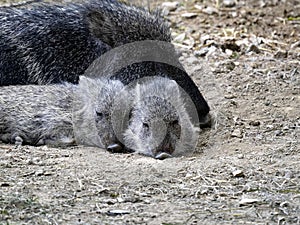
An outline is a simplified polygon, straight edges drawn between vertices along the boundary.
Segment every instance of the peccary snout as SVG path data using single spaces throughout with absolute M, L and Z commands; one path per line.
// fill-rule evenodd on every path
M 156 158 L 162 157 L 162 152 L 164 156 L 169 155 L 171 156 L 174 151 L 175 151 L 176 145 L 180 138 L 180 134 L 181 126 L 178 121 L 178 116 L 174 107 L 168 102 L 164 99 L 153 96 L 144 99 L 139 103 L 133 107 L 132 114 L 129 123 L 129 127 L 127 131 L 126 136 L 127 141 L 135 139 L 137 140 L 127 146 L 132 148 L 143 154 Z

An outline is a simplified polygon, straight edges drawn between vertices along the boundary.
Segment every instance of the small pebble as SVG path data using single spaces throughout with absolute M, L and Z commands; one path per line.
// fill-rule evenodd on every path
M 183 13 L 181 16 L 184 18 L 190 19 L 193 18 L 197 17 L 198 14 L 196 13 Z
M 240 129 L 236 129 L 232 132 L 231 137 L 233 137 L 242 138 L 243 136 L 242 135 L 242 131 Z
M 235 177 L 244 177 L 245 176 L 243 171 L 241 170 L 236 170 L 232 172 L 232 175 Z
M 256 203 L 260 202 L 260 200 L 258 199 L 245 199 L 247 198 L 243 199 L 239 202 L 240 207 L 241 206 L 243 206 Z
M 174 42 L 182 43 L 184 40 L 186 36 L 186 35 L 187 34 L 183 33 L 181 34 L 180 34 L 174 38 Z
M 40 176 L 44 175 L 44 171 L 43 170 L 39 170 L 35 172 L 35 174 L 36 176 Z
M 212 45 L 213 46 L 211 46 L 207 49 L 209 50 L 207 54 L 207 56 L 213 55 L 213 54 L 217 52 L 218 48 L 217 50 L 217 47 Z
M 201 48 L 201 49 L 194 52 L 195 56 L 199 57 L 203 57 L 209 52 L 209 48 L 207 47 L 203 48 Z
M 284 130 L 286 131 L 290 129 L 288 126 L 284 126 L 283 129 Z
M 204 35 L 200 37 L 200 41 L 204 44 L 206 44 L 206 41 L 210 39 L 211 39 L 210 35 L 206 34 L 208 35 Z
M 232 94 L 231 94 L 224 95 L 224 98 L 227 99 L 233 99 L 237 97 L 236 95 Z
M 259 126 L 260 125 L 260 121 L 251 121 L 250 120 L 249 125 L 254 126 Z
M 110 216 L 115 216 L 119 215 L 130 214 L 130 211 L 126 210 L 108 210 L 106 214 Z
M 223 3 L 225 7 L 234 7 L 236 4 L 235 0 L 223 0 Z
M 237 157 L 239 159 L 244 159 L 244 155 L 242 154 L 238 154 Z
M 195 8 L 199 10 L 203 10 L 203 6 L 199 5 L 194 5 Z
M 202 196 L 203 195 L 208 194 L 208 189 L 205 189 L 200 192 Z
M 203 13 L 210 15 L 219 13 L 217 12 L 219 11 L 215 8 L 211 7 L 207 7 L 201 11 L 203 11 Z
M 284 177 L 290 179 L 294 177 L 294 176 L 293 172 L 289 171 L 286 171 Z
M 165 8 L 170 11 L 173 11 L 177 9 L 179 5 L 179 2 L 163 2 L 162 5 L 163 8 Z
M 233 18 L 238 17 L 238 13 L 236 12 L 231 12 L 232 17 L 235 17 Z
M 233 51 L 229 49 L 225 49 L 225 51 L 226 55 L 231 56 L 233 53 Z

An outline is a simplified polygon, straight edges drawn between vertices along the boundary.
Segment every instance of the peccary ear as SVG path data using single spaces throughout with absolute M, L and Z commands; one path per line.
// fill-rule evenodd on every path
M 180 88 L 179 84 L 174 80 L 172 80 L 171 82 L 173 85 L 173 89 L 174 87 L 173 91 L 175 89 L 177 94 L 178 94 L 179 97 L 181 95 Z
M 88 78 L 84 77 L 86 76 L 81 75 L 79 77 L 79 81 L 83 81 Z
M 87 16 L 87 18 L 86 18 L 91 34 L 102 41 L 110 46 L 114 46 L 116 42 L 114 38 L 116 32 L 114 32 L 116 26 L 114 26 L 114 22 L 108 17 L 105 14 L 98 11 L 91 11 Z
M 79 76 L 79 84 L 82 85 L 86 85 L 90 82 L 90 78 L 89 78 L 85 76 L 81 76 L 83 75 Z
M 180 96 L 180 91 L 178 83 L 174 80 L 165 79 L 161 81 L 161 83 L 164 87 L 166 91 L 166 93 L 171 93 L 171 97 L 178 96 Z

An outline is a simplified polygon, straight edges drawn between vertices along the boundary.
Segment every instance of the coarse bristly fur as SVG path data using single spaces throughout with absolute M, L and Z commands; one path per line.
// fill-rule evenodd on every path
M 124 143 L 126 147 L 130 148 L 136 152 L 156 158 L 161 159 L 175 155 L 182 155 L 190 153 L 194 150 L 199 134 L 199 128 L 192 122 L 190 112 L 188 112 L 184 99 L 177 83 L 174 81 L 167 78 L 156 77 L 144 83 L 136 85 L 133 94 L 133 100 L 130 118 L 128 128 L 124 133 Z
M 4 142 L 36 145 L 51 144 L 66 145 L 74 143 L 72 119 L 72 86 L 67 84 L 65 85 L 35 86 L 33 85 L 0 87 L 0 140 Z
M 48 3 L 34 3 L 27 7 L 0 7 L 0 85 L 61 83 L 65 81 L 77 84 L 79 78 L 94 60 L 114 47 L 137 41 L 154 40 L 167 42 L 171 41 L 170 29 L 157 13 L 151 13 L 144 9 L 112 0 L 93 0 L 81 4 L 77 3 L 64 5 L 55 5 Z M 148 76 L 159 76 L 168 77 L 176 81 L 191 97 L 198 111 L 199 121 L 204 123 L 209 111 L 208 105 L 195 84 L 185 71 L 164 63 L 154 62 L 141 62 L 127 66 L 114 75 L 112 75 L 113 79 L 121 80 L 126 85 L 135 80 Z
M 112 108 L 115 96 L 123 89 L 124 86 L 121 81 L 105 79 L 92 79 L 81 76 L 80 79 L 79 86 L 74 91 L 73 114 L 73 121 L 75 137 L 78 142 L 85 145 L 92 145 L 107 148 L 111 145 L 115 144 L 119 144 L 112 126 L 111 118 Z
M 55 5 L 44 3 L 32 4 L 30 8 L 0 8 L 0 85 L 17 84 L 37 84 L 58 83 L 64 81 L 72 82 L 73 83 L 78 81 L 78 75 L 82 74 L 95 59 L 113 47 L 135 41 L 146 40 L 148 39 L 153 40 L 170 41 L 170 34 L 168 28 L 160 17 L 140 8 L 120 3 L 114 0 L 103 0 L 101 1 L 92 1 L 81 4 Z
M 119 81 L 105 80 L 104 79 L 92 80 L 88 78 L 81 77 L 78 85 L 67 83 L 63 84 L 45 85 L 31 85 L 0 87 L 0 140 L 7 143 L 25 144 L 34 145 L 44 145 L 65 146 L 77 144 L 91 145 L 105 148 L 109 145 L 115 143 L 114 132 L 110 124 L 110 105 L 116 92 L 123 88 L 123 84 Z

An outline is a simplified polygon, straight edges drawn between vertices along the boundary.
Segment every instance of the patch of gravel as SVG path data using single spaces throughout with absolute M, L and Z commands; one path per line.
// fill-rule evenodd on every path
M 278 1 L 237 1 L 230 7 L 221 1 L 187 1 L 176 4 L 176 8 L 164 13 L 172 26 L 174 36 L 179 37 L 175 43 L 181 53 L 180 59 L 211 106 L 214 123 L 212 129 L 204 129 L 199 138 L 198 148 L 192 156 L 168 159 L 161 161 L 134 154 L 111 154 L 101 149 L 81 147 L 63 149 L 43 147 L 0 145 L 0 224 L 162 224 L 166 225 L 185 224 L 300 224 L 300 96 L 300 81 L 299 48 L 297 42 L 300 38 L 298 6 L 300 2 L 293 0 L 284 2 Z M 193 13 L 198 15 L 190 17 L 181 17 L 185 13 Z M 161 5 L 162 1 L 156 1 L 153 5 Z

